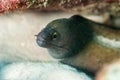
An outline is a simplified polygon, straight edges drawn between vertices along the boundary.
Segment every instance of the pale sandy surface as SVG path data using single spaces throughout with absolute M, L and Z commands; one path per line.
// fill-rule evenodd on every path
M 15 60 L 52 60 L 52 59 L 45 49 L 38 47 L 37 43 L 36 45 L 35 36 L 33 35 L 35 35 L 39 32 L 40 32 L 43 27 L 49 22 L 57 18 L 68 17 L 69 17 L 73 14 L 72 13 L 66 14 L 68 13 L 56 13 L 58 12 L 52 13 L 43 12 L 45 13 L 26 12 L 18 12 L 20 13 L 16 13 L 7 15 L 0 16 L 0 59 Z

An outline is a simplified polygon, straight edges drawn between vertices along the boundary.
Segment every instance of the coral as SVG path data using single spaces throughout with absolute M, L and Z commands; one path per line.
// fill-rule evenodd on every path
M 18 0 L 0 0 L 0 13 L 2 13 L 2 12 L 11 10 L 16 9 L 20 6 L 17 5 L 21 2 Z
M 35 8 L 45 8 L 47 6 L 48 2 L 48 0 L 0 0 L 0 13 L 6 12 L 9 11 L 17 10 L 22 9 Z
M 28 5 L 27 3 L 27 8 L 34 7 L 32 8 L 37 8 L 46 7 L 48 3 L 48 0 L 31 0 L 27 1 Z
M 106 11 L 114 12 L 115 11 L 116 13 L 116 10 L 119 11 L 120 11 L 120 10 L 119 6 L 120 2 L 119 0 L 0 0 L 0 11 L 1 13 L 5 11 L 9 11 L 17 9 L 29 9 L 27 8 L 31 9 L 31 8 L 43 10 L 68 10 L 68 9 L 74 11 L 72 10 L 80 12 L 85 12 L 89 14 L 90 12 L 93 13 L 97 13 L 95 12 L 102 13 Z M 115 8 L 117 9 L 113 9 L 114 8 Z M 114 4 L 115 3 L 117 4 Z

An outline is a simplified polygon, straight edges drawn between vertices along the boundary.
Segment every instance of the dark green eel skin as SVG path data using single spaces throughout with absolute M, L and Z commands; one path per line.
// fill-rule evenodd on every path
M 36 40 L 38 45 L 47 49 L 51 55 L 55 58 L 60 59 L 62 63 L 68 64 L 77 68 L 80 69 L 86 70 L 91 72 L 95 72 L 99 70 L 102 66 L 115 60 L 120 59 L 120 29 L 116 27 L 108 26 L 96 23 L 83 17 L 78 15 L 74 15 L 73 17 L 67 18 L 58 19 L 51 22 L 37 35 L 37 39 Z

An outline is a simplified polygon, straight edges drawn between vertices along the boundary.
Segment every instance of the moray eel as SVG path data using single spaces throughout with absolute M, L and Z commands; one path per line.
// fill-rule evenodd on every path
M 49 23 L 48 24 L 40 33 L 38 33 L 36 41 L 38 45 L 47 49 L 51 56 L 52 56 L 57 59 L 60 59 L 60 62 L 76 67 L 76 68 L 86 70 L 91 72 L 95 72 L 97 71 L 104 65 L 120 58 L 120 29 L 116 27 L 109 26 L 96 23 L 83 17 L 78 15 L 75 15 L 69 18 L 64 18 L 55 20 Z

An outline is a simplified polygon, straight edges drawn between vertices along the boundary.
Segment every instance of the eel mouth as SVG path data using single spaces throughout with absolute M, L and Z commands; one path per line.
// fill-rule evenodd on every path
M 37 38 L 36 41 L 39 46 L 45 48 L 56 48 L 65 50 L 70 51 L 68 49 L 63 46 L 59 45 L 57 45 L 46 40 L 42 38 Z
M 42 47 L 47 47 L 49 45 L 47 41 L 43 40 L 39 40 L 37 39 L 36 41 L 39 46 Z
M 119 40 L 111 39 L 108 38 L 100 35 L 96 35 L 95 40 L 97 40 L 98 43 L 109 48 L 118 49 L 120 49 L 120 41 Z
M 42 47 L 46 48 L 50 45 L 49 42 L 42 38 L 40 39 L 37 38 L 36 41 L 39 46 Z

